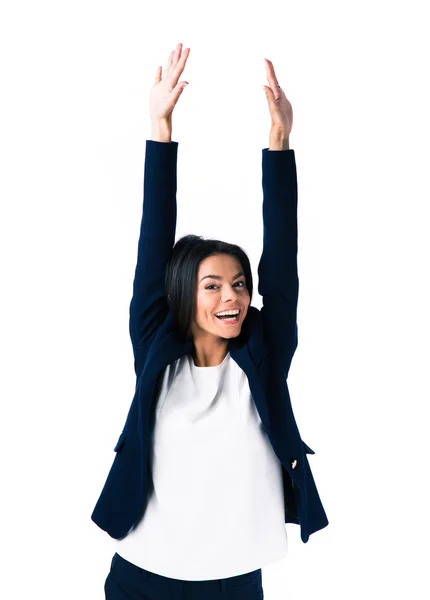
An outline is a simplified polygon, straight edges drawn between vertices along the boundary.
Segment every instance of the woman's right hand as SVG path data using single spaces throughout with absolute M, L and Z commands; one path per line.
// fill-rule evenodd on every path
M 150 117 L 152 122 L 166 121 L 171 124 L 171 118 L 173 110 L 184 88 L 189 83 L 185 81 L 177 82 L 184 69 L 191 48 L 186 48 L 182 53 L 182 43 L 179 43 L 174 51 L 170 53 L 164 73 L 164 77 L 162 77 L 162 66 L 157 67 L 156 75 L 153 86 L 150 93 Z

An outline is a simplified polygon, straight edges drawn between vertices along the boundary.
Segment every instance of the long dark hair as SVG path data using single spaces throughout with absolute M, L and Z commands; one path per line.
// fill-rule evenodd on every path
M 175 244 L 165 269 L 165 290 L 168 300 L 170 311 L 180 337 L 187 341 L 192 339 L 191 327 L 196 313 L 197 276 L 200 262 L 209 256 L 221 254 L 227 254 L 236 258 L 239 262 L 244 273 L 246 286 L 252 301 L 253 285 L 251 268 L 249 259 L 245 251 L 237 245 L 214 239 L 206 239 L 200 236 L 190 234 L 182 237 Z

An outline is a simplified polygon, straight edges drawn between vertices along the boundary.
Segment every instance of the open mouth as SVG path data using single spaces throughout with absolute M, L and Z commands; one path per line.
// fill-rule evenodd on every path
M 216 318 L 224 324 L 227 325 L 237 324 L 239 322 L 240 310 L 239 311 L 238 315 L 232 316 L 218 317 L 215 315 Z

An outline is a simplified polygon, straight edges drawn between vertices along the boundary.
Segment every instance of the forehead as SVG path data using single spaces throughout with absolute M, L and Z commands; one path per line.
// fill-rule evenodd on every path
M 200 263 L 198 271 L 199 275 L 203 276 L 207 273 L 222 275 L 224 273 L 229 273 L 234 270 L 235 274 L 241 267 L 240 262 L 234 257 L 230 255 L 223 254 L 221 255 L 211 256 L 206 258 Z

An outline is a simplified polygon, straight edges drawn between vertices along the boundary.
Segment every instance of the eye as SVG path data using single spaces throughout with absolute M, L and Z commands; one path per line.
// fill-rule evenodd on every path
M 239 287 L 246 287 L 246 285 L 244 281 L 240 281 L 238 282 L 237 282 L 233 285 L 243 284 Z M 205 289 L 209 289 L 213 287 L 219 287 L 214 284 L 212 284 L 208 286 L 207 285 Z

